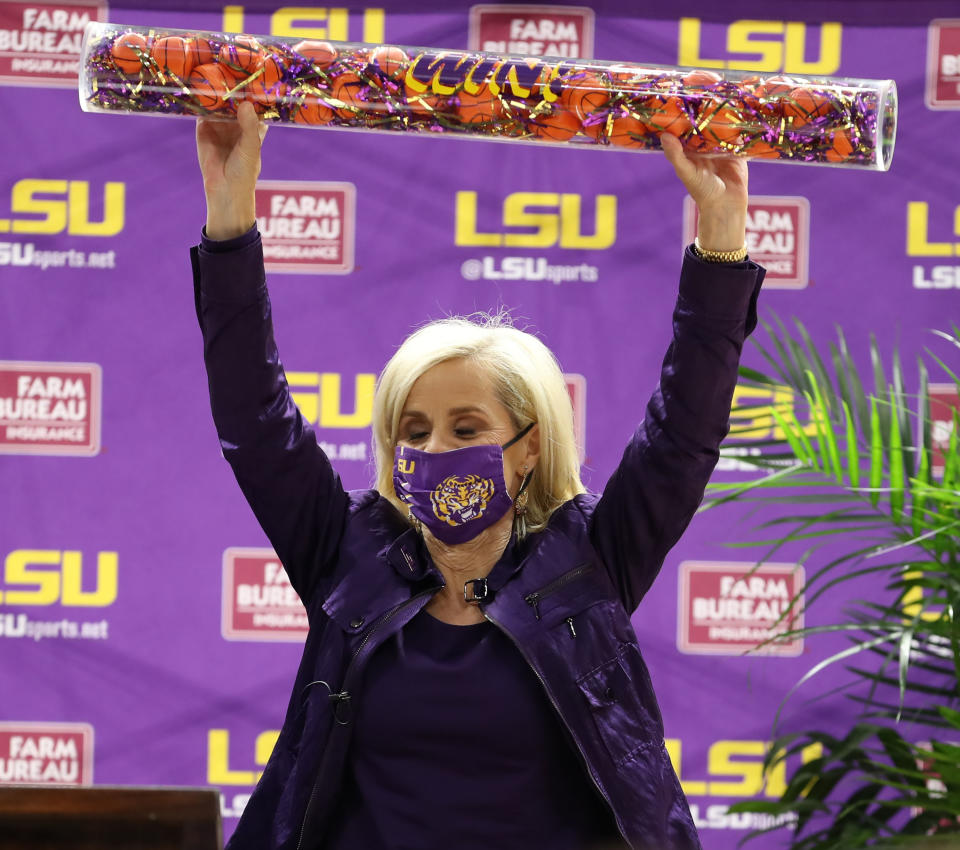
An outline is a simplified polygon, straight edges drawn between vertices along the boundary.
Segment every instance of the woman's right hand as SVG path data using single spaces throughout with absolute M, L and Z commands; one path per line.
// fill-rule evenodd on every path
M 259 120 L 253 107 L 249 102 L 243 102 L 238 106 L 236 122 L 215 121 L 202 119 L 197 121 L 196 138 L 198 158 L 202 174 L 207 205 L 206 236 L 214 240 L 225 240 L 239 236 L 248 231 L 255 223 L 255 188 L 261 165 L 261 146 L 267 127 Z

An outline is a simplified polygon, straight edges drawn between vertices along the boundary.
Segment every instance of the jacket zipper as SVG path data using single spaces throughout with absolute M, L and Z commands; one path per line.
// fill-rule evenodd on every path
M 619 817 L 586 758 L 581 743 L 563 715 L 557 702 L 544 679 L 513 635 L 500 623 L 483 610 L 484 618 L 498 628 L 514 645 L 542 686 L 553 708 L 576 745 L 577 752 L 595 788 L 607 805 L 614 818 L 615 822 L 620 833 L 627 845 L 631 846 Z M 585 566 L 592 570 L 592 565 L 583 565 L 558 578 L 546 588 L 550 588 L 565 580 L 575 572 L 583 571 Z
M 565 573 L 538 590 L 525 595 L 523 600 L 533 608 L 537 620 L 541 620 L 539 606 L 541 601 L 573 580 L 593 570 L 594 566 L 590 563 L 584 563 Z
M 357 659 L 376 631 L 383 625 L 403 610 L 424 596 L 431 595 L 441 588 L 437 587 L 424 591 L 411 597 L 384 614 L 372 625 L 355 651 L 344 674 L 342 690 L 336 696 L 347 701 L 351 699 L 350 692 L 347 686 L 350 681 L 350 676 Z M 320 779 L 323 772 L 323 760 L 321 760 L 301 824 L 301 828 L 296 850 L 301 850 L 304 841 L 305 829 L 311 809 L 314 805 L 319 794 Z M 338 702 L 334 707 L 334 719 L 337 725 L 331 732 L 331 739 L 337 727 L 344 728 L 350 725 L 352 717 L 344 724 L 337 719 L 336 713 L 339 707 Z M 326 752 L 330 750 L 329 741 Z

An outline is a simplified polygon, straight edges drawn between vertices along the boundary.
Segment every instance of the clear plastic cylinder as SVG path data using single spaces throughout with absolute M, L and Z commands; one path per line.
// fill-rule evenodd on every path
M 610 150 L 657 151 L 662 133 L 674 134 L 688 150 L 710 155 L 729 155 L 761 160 L 887 170 L 892 162 L 896 131 L 897 93 L 894 81 L 750 74 L 601 61 L 519 56 L 404 46 L 306 40 L 90 23 L 85 32 L 79 92 L 84 111 L 206 117 L 233 121 L 239 102 L 250 100 L 265 121 L 295 126 L 375 132 L 403 132 Z

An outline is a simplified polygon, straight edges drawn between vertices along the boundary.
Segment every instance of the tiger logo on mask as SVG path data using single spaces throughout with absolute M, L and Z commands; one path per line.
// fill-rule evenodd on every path
M 430 497 L 432 510 L 437 518 L 454 527 L 478 518 L 483 515 L 494 493 L 494 483 L 491 479 L 472 474 L 462 478 L 454 475 L 446 477 L 431 493 Z

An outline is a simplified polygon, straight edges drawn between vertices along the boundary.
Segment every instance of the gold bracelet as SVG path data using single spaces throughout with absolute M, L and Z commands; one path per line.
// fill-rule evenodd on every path
M 694 253 L 706 262 L 717 263 L 731 263 L 742 262 L 747 256 L 748 251 L 746 245 L 737 250 L 731 251 L 712 251 L 703 249 L 700 245 L 699 238 L 695 238 L 694 245 Z

